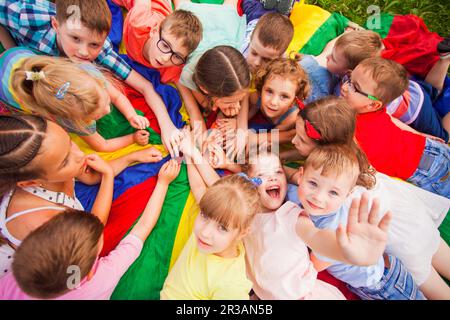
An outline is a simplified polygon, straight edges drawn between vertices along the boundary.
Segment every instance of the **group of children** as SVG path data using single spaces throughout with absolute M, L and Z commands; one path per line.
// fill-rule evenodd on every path
M 157 222 L 168 187 L 180 172 L 180 155 L 186 163 L 190 187 L 200 209 L 190 237 L 167 278 L 159 296 L 165 299 L 346 299 L 338 288 L 317 278 L 318 272 L 326 270 L 362 299 L 450 299 L 450 288 L 443 278 L 450 279 L 450 248 L 438 231 L 450 208 L 450 151 L 448 144 L 450 103 L 434 103 L 447 88 L 445 82 L 450 61 L 447 39 L 438 47 L 441 57 L 424 79 L 412 78 L 401 64 L 381 58 L 384 43 L 376 32 L 351 27 L 327 45 L 319 56 L 286 53 L 295 30 L 287 15 L 294 1 L 225 0 L 223 5 L 195 3 L 185 0 L 111 0 L 128 11 L 122 31 L 127 57 L 116 54 L 107 36 L 111 26 L 111 14 L 106 1 L 55 0 L 0 1 L 0 43 L 12 45 L 0 57 L 0 183 L 0 299 L 109 299 L 117 283 L 141 252 L 143 244 Z M 107 223 L 113 197 L 114 177 L 135 162 L 155 163 L 163 160 L 163 154 L 154 147 L 144 148 L 107 162 L 95 154 L 85 155 L 71 139 L 70 133 L 80 136 L 95 152 L 114 152 L 135 143 L 142 146 L 149 144 L 149 119 L 137 113 L 123 87 L 129 86 L 142 95 L 161 127 L 161 139 L 172 158 L 161 167 L 157 183 L 144 211 L 127 236 L 107 256 L 99 257 L 103 244 L 103 227 Z M 175 84 L 189 116 L 189 127 L 176 128 L 155 85 L 130 66 L 157 71 L 161 82 Z M 106 139 L 97 131 L 96 122 L 110 112 L 112 103 L 134 129 L 132 134 Z M 99 184 L 99 192 L 89 215 L 75 195 L 74 180 L 90 185 Z M 283 165 L 285 161 L 305 160 L 298 169 Z M 77 271 L 75 279 L 68 269 Z

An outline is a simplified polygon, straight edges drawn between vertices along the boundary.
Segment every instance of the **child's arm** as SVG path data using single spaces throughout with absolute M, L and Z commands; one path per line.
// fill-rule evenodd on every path
M 194 164 L 205 182 L 207 186 L 210 186 L 216 182 L 220 177 L 210 165 L 208 161 L 204 159 L 201 153 L 195 146 L 195 144 L 189 130 L 183 130 L 183 139 L 180 146 L 181 150 L 183 154 L 190 158 L 191 163 Z
M 157 183 L 144 211 L 138 221 L 130 232 L 141 239 L 144 242 L 155 226 L 159 218 L 164 200 L 170 183 L 178 176 L 180 169 L 180 165 L 174 160 L 170 160 L 163 165 L 160 170 Z
M 283 166 L 283 169 L 286 175 L 288 183 L 298 185 L 298 180 L 299 170 L 287 166 Z
M 172 158 L 179 156 L 179 145 L 181 141 L 182 135 L 180 130 L 176 128 L 168 114 L 167 108 L 159 94 L 155 90 L 152 83 L 147 80 L 134 70 L 133 69 L 125 81 L 129 85 L 141 93 L 144 97 L 148 105 L 154 113 L 157 119 L 161 129 L 161 137 L 165 146 L 168 150 Z
M 184 102 L 185 106 L 190 118 L 190 125 L 193 130 L 195 126 L 201 126 L 202 132 L 204 132 L 207 130 L 206 125 L 199 107 L 195 98 L 190 89 L 189 89 L 180 83 L 177 83 L 176 85 Z
M 306 245 L 316 252 L 332 259 L 341 261 L 347 264 L 367 266 L 375 264 L 383 253 L 387 242 L 388 236 L 387 232 L 391 217 L 391 213 L 387 212 L 378 224 L 377 221 L 377 216 L 379 209 L 379 203 L 375 198 L 369 213 L 368 204 L 368 196 L 366 192 L 360 199 L 353 199 L 349 213 L 347 226 L 346 230 L 340 225 L 336 231 L 326 230 L 321 230 L 315 227 L 310 219 L 307 217 L 300 215 L 296 225 L 297 234 L 302 238 Z
M 148 144 L 149 133 L 144 130 L 139 130 L 132 134 L 126 135 L 124 136 L 106 140 L 97 132 L 93 134 L 86 136 L 81 136 L 79 137 L 91 146 L 95 151 L 100 152 L 112 152 L 118 150 L 134 143 L 136 143 L 140 145 L 144 145 Z
M 247 94 L 240 103 L 241 103 L 241 109 L 237 115 L 237 129 L 239 130 L 246 131 L 248 130 L 249 104 L 249 94 Z
M 0 42 L 6 51 L 7 50 L 11 48 L 16 47 L 16 43 L 15 42 L 12 38 L 7 29 L 6 29 L 2 26 L 0 26 Z
M 110 165 L 96 154 L 92 154 L 87 156 L 86 161 L 88 166 L 101 174 L 101 180 L 100 187 L 91 211 L 94 215 L 98 217 L 103 224 L 105 225 L 108 219 L 111 207 L 113 195 L 114 179 L 114 174 L 113 170 Z
M 116 176 L 122 172 L 126 168 L 133 163 L 137 162 L 148 163 L 158 162 L 162 160 L 162 156 L 161 152 L 157 149 L 153 147 L 150 147 L 145 149 L 133 152 L 116 159 L 107 162 L 112 167 L 114 176 Z M 87 167 L 86 170 L 76 177 L 76 179 L 88 185 L 92 185 L 100 183 L 101 179 L 101 174 L 89 167 Z
M 292 150 L 288 150 L 280 152 L 280 159 L 282 162 L 287 161 L 295 161 L 303 159 L 304 157 L 301 156 L 297 149 L 290 149 Z
M 106 89 L 111 99 L 111 101 L 125 117 L 129 121 L 131 126 L 137 129 L 144 129 L 150 125 L 149 120 L 145 117 L 138 115 L 132 105 L 128 98 L 119 90 L 112 84 L 107 84 Z
M 240 165 L 229 160 L 221 147 L 215 144 L 210 144 L 209 149 L 209 163 L 213 169 L 225 169 L 234 173 L 237 173 L 242 171 L 242 169 Z
M 200 203 L 200 201 L 207 189 L 207 186 L 197 169 L 193 161 L 189 156 L 185 155 L 187 166 L 188 175 L 189 183 L 190 186 L 195 199 L 197 203 Z

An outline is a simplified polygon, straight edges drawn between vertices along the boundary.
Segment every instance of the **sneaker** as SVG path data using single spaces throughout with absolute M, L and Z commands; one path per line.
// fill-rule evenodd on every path
M 289 15 L 291 11 L 294 4 L 295 0 L 280 0 L 278 1 L 277 10 L 278 12 L 285 15 Z
M 278 12 L 285 15 L 289 15 L 291 11 L 294 4 L 295 0 L 260 0 L 261 4 L 262 3 L 264 8 L 268 10 L 276 9 L 277 11 Z
M 439 51 L 440 57 L 441 59 L 445 59 L 449 57 L 450 57 L 450 35 L 449 35 L 441 41 L 438 45 L 437 48 L 438 53 Z
M 274 9 L 277 5 L 278 4 L 278 0 L 260 0 L 260 1 L 263 5 L 264 8 L 268 10 Z

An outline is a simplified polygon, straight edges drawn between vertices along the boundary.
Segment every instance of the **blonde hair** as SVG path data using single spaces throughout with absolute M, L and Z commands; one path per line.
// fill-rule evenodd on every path
M 99 242 L 103 232 L 103 225 L 96 216 L 82 211 L 68 209 L 49 220 L 28 235 L 16 251 L 12 265 L 12 271 L 19 287 L 26 293 L 34 297 L 47 299 L 58 297 L 69 290 L 68 285 L 69 276 L 68 267 L 77 265 L 80 270 L 80 280 L 86 277 L 93 267 L 99 251 Z
M 257 187 L 251 182 L 243 176 L 235 174 L 222 178 L 209 188 L 203 196 L 199 204 L 201 210 L 203 214 L 228 228 L 238 229 L 240 231 L 244 230 L 249 227 L 254 216 L 259 210 L 259 197 Z
M 259 19 L 251 36 L 252 38 L 256 36 L 263 46 L 266 47 L 272 48 L 282 53 L 286 51 L 289 45 L 293 38 L 294 34 L 294 27 L 290 19 L 286 16 L 282 14 L 278 13 L 266 13 Z
M 387 104 L 403 94 L 408 87 L 409 83 L 408 74 L 405 68 L 397 62 L 379 57 L 369 58 L 362 61 L 358 66 L 359 68 L 363 68 L 364 71 L 368 72 L 373 81 L 376 83 L 376 87 L 373 93 L 373 95 L 379 99 L 383 104 Z
M 357 184 L 364 186 L 370 190 L 376 183 L 375 175 L 376 171 L 370 164 L 365 154 L 357 144 L 354 137 L 356 128 L 356 113 L 348 104 L 344 99 L 332 96 L 328 96 L 317 100 L 306 105 L 303 114 L 305 118 L 304 120 L 308 120 L 320 134 L 321 138 L 313 141 L 319 146 L 340 145 L 346 145 L 353 150 L 357 157 L 360 169 L 360 173 Z M 298 117 L 302 117 L 300 113 Z
M 356 30 L 345 33 L 340 37 L 338 39 L 335 44 L 335 47 L 342 49 L 342 52 L 347 62 L 347 68 L 352 70 L 363 60 L 367 58 L 373 57 L 378 55 L 383 46 L 383 44 L 380 36 L 378 33 L 368 30 Z
M 266 64 L 257 71 L 255 77 L 255 85 L 257 90 L 261 93 L 263 87 L 266 82 L 276 76 L 280 76 L 284 79 L 288 79 L 292 82 L 296 84 L 297 90 L 296 88 L 295 96 L 302 100 L 306 99 L 309 95 L 311 90 L 309 82 L 308 76 L 302 67 L 298 63 L 302 56 L 298 55 L 294 59 L 288 58 L 278 58 L 273 60 Z
M 164 28 L 168 28 L 168 32 L 174 36 L 178 40 L 182 41 L 182 46 L 186 48 L 189 54 L 195 50 L 202 39 L 202 35 L 203 31 L 201 23 L 199 19 L 192 12 L 184 10 L 178 9 L 166 17 L 162 22 L 160 27 L 162 31 L 166 29 Z
M 359 172 L 359 167 L 358 160 L 354 151 L 347 145 L 338 145 L 333 145 L 320 146 L 314 149 L 307 158 L 303 166 L 304 170 L 311 168 L 315 170 L 322 168 L 321 175 L 326 176 L 336 176 L 336 177 L 353 173 L 354 177 L 353 185 L 355 185 Z
M 49 119 L 53 119 L 56 117 L 72 120 L 80 130 L 85 130 L 85 123 L 89 115 L 98 109 L 101 96 L 97 88 L 104 88 L 105 83 L 100 79 L 92 76 L 87 72 L 69 60 L 65 58 L 41 56 L 26 58 L 21 66 L 14 70 L 12 75 L 11 84 L 14 91 L 21 104 L 34 113 L 41 115 Z M 42 71 L 45 76 L 37 80 L 27 80 L 26 73 L 29 71 L 38 72 Z M 57 98 L 56 94 L 61 87 L 68 81 L 70 84 L 63 98 Z M 93 85 L 96 82 L 98 86 Z

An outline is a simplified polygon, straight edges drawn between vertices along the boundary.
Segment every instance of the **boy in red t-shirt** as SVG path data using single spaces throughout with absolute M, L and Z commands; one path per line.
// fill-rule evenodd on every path
M 448 146 L 414 130 L 406 125 L 395 124 L 387 113 L 385 106 L 404 92 L 408 86 L 408 79 L 406 70 L 399 64 L 393 61 L 377 57 L 363 60 L 345 80 L 341 89 L 341 94 L 353 109 L 357 112 L 356 139 L 366 154 L 371 164 L 380 172 L 406 180 L 424 189 L 441 195 L 450 198 L 450 150 Z

